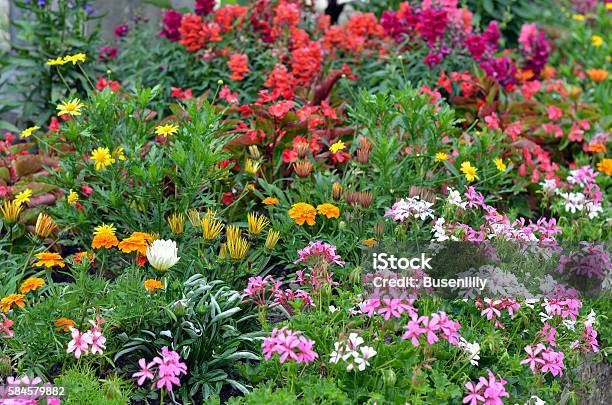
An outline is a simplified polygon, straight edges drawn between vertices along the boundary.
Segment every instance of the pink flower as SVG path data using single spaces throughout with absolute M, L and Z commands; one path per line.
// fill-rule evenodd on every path
M 134 378 L 138 378 L 137 384 L 140 386 L 148 379 L 152 380 L 154 379 L 154 375 L 150 368 L 156 364 L 155 362 L 147 363 L 145 358 L 141 358 L 138 362 L 141 368 L 141 370 L 131 375 Z
M 83 354 L 87 355 L 88 353 L 89 345 L 93 344 L 91 335 L 88 333 L 82 333 L 77 329 L 73 327 L 70 328 L 72 339 L 68 344 L 67 349 L 67 353 L 71 353 L 74 352 L 75 357 L 78 359 Z
M 463 399 L 463 403 L 465 404 L 469 402 L 469 405 L 477 405 L 479 400 L 484 403 L 485 399 L 479 392 L 482 387 L 482 383 L 478 383 L 475 387 L 471 381 L 470 381 L 464 385 L 468 390 L 467 395 Z
M 563 115 L 563 110 L 560 109 L 554 106 L 549 106 L 547 109 L 547 113 L 550 120 L 555 121 L 559 120 Z
M 103 352 L 106 348 L 105 344 L 106 340 L 106 339 L 102 334 L 101 332 L 97 331 L 91 331 L 91 330 L 86 333 L 90 336 L 92 342 L 91 345 L 91 353 L 93 354 L 100 353 L 98 354 L 103 354 Z
M 3 318 L 2 322 L 0 322 L 0 338 L 10 338 L 14 337 L 14 332 L 11 328 L 14 323 L 15 322 L 7 318 L 5 314 L 1 314 Z
M 529 356 L 520 363 L 521 365 L 525 364 L 529 364 L 529 366 L 533 373 L 535 374 L 539 366 L 540 365 L 544 364 L 544 360 L 537 356 L 542 352 L 542 351 L 546 349 L 544 345 L 540 343 L 534 349 L 529 345 L 524 348 L 525 351 Z
M 491 113 L 491 114 L 487 116 L 484 118 L 486 125 L 489 129 L 496 130 L 500 129 L 500 122 L 497 113 Z
M 274 328 L 269 337 L 265 338 L 262 344 L 262 348 L 265 360 L 269 360 L 274 354 L 278 354 L 280 363 L 283 363 L 288 360 L 292 360 L 298 363 L 303 363 L 308 364 L 318 358 L 318 354 L 313 349 L 315 342 L 303 336 L 301 331 L 292 331 L 284 327 L 280 329 Z
M 336 252 L 336 246 L 319 241 L 315 242 L 310 242 L 308 246 L 298 251 L 299 258 L 294 263 L 298 263 L 322 260 L 329 263 L 333 263 L 341 267 L 343 267 L 345 263 Z
M 426 317 L 422 317 L 410 320 L 405 327 L 406 331 L 402 336 L 402 339 L 407 340 L 405 339 L 410 339 L 414 347 L 419 345 L 418 335 L 419 336 L 424 333 L 425 333 L 425 329 L 421 328 L 420 325 L 421 321 Z
M 227 85 L 224 85 L 219 94 L 219 97 L 227 101 L 228 103 L 233 104 L 237 104 L 239 103 L 237 95 L 237 92 L 232 93 L 230 89 Z

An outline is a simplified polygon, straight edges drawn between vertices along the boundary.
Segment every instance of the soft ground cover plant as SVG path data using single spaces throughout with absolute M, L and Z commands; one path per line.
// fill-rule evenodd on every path
M 141 20 L 117 28 L 115 42 L 94 53 L 84 48 L 58 51 L 37 62 L 83 78 L 81 87 L 66 81 L 60 98 L 44 111 L 51 116 L 4 135 L 0 148 L 0 350 L 0 379 L 24 386 L 67 385 L 67 397 L 48 396 L 45 402 L 154 403 L 555 403 L 563 398 L 576 404 L 588 397 L 588 384 L 575 373 L 585 363 L 599 362 L 608 368 L 610 301 L 609 191 L 611 170 L 607 65 L 609 7 L 600 3 L 581 14 L 568 7 L 566 35 L 556 35 L 537 22 L 518 24 L 515 38 L 502 36 L 496 22 L 477 24 L 479 16 L 453 2 L 412 2 L 367 8 L 337 25 L 293 1 L 259 1 L 213 9 L 213 2 L 197 1 L 192 12 L 165 11 L 162 27 L 149 27 Z M 555 274 L 574 283 L 566 286 L 545 273 L 538 260 L 512 248 L 514 272 L 500 265 L 483 265 L 473 270 L 492 281 L 485 291 L 452 299 L 426 295 L 380 298 L 368 296 L 369 260 L 363 250 L 402 246 L 411 241 L 435 248 L 459 242 L 501 256 L 509 244 L 553 255 Z M 95 78 L 88 73 L 110 67 L 112 72 Z M 419 268 L 414 275 L 423 278 L 428 269 Z

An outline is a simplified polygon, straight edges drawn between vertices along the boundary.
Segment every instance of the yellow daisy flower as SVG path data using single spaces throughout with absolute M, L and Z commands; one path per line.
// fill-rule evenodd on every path
M 330 146 L 329 151 L 334 154 L 340 151 L 345 149 L 346 147 L 345 143 L 341 141 L 338 141 Z
M 177 132 L 179 128 L 177 125 L 173 124 L 165 124 L 163 125 L 158 125 L 155 129 L 155 133 L 160 136 L 167 137 L 168 135 L 172 135 L 176 133 Z
M 59 104 L 55 109 L 59 110 L 58 115 L 60 116 L 66 114 L 76 116 L 81 115 L 80 109 L 85 105 L 77 98 L 69 100 Z
M 109 149 L 105 147 L 100 147 L 92 151 L 91 158 L 95 163 L 95 170 L 102 170 L 116 162 L 112 156 Z
M 24 139 L 32 135 L 33 131 L 34 132 L 41 128 L 38 126 L 33 126 L 23 130 L 20 134 L 20 138 L 23 139 Z

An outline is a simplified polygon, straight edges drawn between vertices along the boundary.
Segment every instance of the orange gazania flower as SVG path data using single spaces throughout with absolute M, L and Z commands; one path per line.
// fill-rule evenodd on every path
M 261 202 L 265 205 L 278 205 L 279 201 L 279 199 L 274 197 L 267 197 Z
M 605 144 L 601 143 L 593 143 L 588 146 L 588 152 L 595 153 L 604 152 L 606 151 L 606 147 Z
M 94 229 L 94 237 L 92 243 L 92 248 L 97 249 L 104 248 L 109 249 L 113 247 L 118 245 L 119 241 L 115 235 L 116 228 L 111 223 L 110 225 L 102 224 Z
M 45 266 L 46 268 L 50 268 L 56 265 L 62 268 L 65 267 L 65 262 L 64 264 L 63 259 L 60 254 L 56 253 L 42 252 L 34 256 L 40 260 L 34 265 L 37 267 Z
M 591 80 L 595 82 L 601 82 L 607 79 L 608 75 L 608 72 L 604 69 L 588 69 L 587 73 Z
M 608 158 L 605 158 L 599 162 L 597 166 L 597 170 L 604 173 L 608 176 L 612 176 L 612 159 Z
M 130 253 L 136 251 L 142 256 L 146 256 L 146 252 L 147 248 L 153 240 L 152 236 L 150 234 L 141 232 L 134 232 L 131 236 L 123 240 L 119 243 L 118 247 L 122 252 L 126 253 Z
M 54 324 L 57 328 L 56 331 L 60 331 L 69 332 L 70 328 L 74 326 L 75 324 L 73 320 L 65 317 L 60 317 L 62 318 L 57 319 Z
M 362 241 L 362 244 L 367 247 L 372 247 L 377 244 L 377 243 L 376 239 L 372 238 L 369 238 Z
M 32 277 L 30 277 L 23 282 L 20 288 L 21 293 L 26 293 L 32 291 L 33 291 L 43 286 L 45 283 L 44 279 L 40 278 Z
M 17 294 L 13 293 L 4 298 L 0 299 L 0 308 L 4 312 L 8 312 L 13 305 L 21 308 L 25 308 L 25 303 L 24 298 L 26 297 L 22 294 Z
M 318 213 L 324 215 L 327 219 L 334 218 L 339 218 L 340 212 L 339 208 L 332 204 L 328 203 L 323 203 L 325 204 L 318 205 L 317 208 Z
M 157 289 L 161 289 L 163 288 L 163 284 L 158 280 L 154 279 L 146 279 L 148 280 L 144 281 L 144 286 L 149 292 L 153 293 Z
M 309 225 L 314 225 L 315 223 L 316 212 L 314 207 L 307 203 L 301 202 L 294 204 L 288 213 L 291 218 L 295 220 L 296 224 L 301 225 L 305 222 Z

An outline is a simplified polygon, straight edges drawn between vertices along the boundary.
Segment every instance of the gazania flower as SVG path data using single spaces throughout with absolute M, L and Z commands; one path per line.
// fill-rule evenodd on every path
M 35 131 L 39 130 L 41 128 L 38 126 L 33 126 L 23 130 L 20 134 L 20 138 L 23 139 L 27 138 L 32 135 Z
M 251 175 L 255 175 L 259 169 L 261 165 L 261 163 L 257 161 L 251 159 L 247 159 L 245 165 L 245 169 L 244 167 L 245 172 Z
M 131 253 L 135 251 L 139 253 L 143 256 L 146 256 L 146 252 L 147 248 L 153 240 L 152 236 L 147 233 L 139 232 L 134 232 L 131 236 L 121 241 L 118 245 L 118 249 L 125 253 Z
M 69 332 L 71 327 L 74 327 L 75 324 L 73 320 L 65 317 L 61 317 L 54 322 L 54 324 L 57 328 L 56 331 L 58 331 Z
M 600 36 L 596 35 L 592 35 L 591 37 L 592 45 L 595 47 L 599 47 L 603 45 L 604 41 L 604 39 Z
M 46 268 L 50 268 L 54 266 L 58 266 L 62 268 L 66 266 L 60 254 L 47 252 L 43 252 L 35 255 L 38 260 L 35 264 L 36 268 L 37 267 L 45 266 Z
M 155 129 L 155 133 L 160 136 L 167 137 L 168 135 L 172 135 L 176 133 L 177 132 L 179 128 L 177 125 L 173 124 L 165 124 L 163 125 L 158 125 Z
M 478 169 L 475 167 L 473 167 L 469 161 L 462 163 L 460 168 L 461 172 L 465 175 L 466 179 L 470 182 L 474 181 L 474 179 L 479 179 L 479 178 L 476 173 Z
M 68 55 L 64 57 L 64 63 L 72 62 L 73 66 L 74 65 L 79 62 L 85 62 L 86 60 L 86 54 L 82 53 L 78 53 L 74 55 Z
M 81 110 L 84 106 L 78 98 L 73 99 L 61 103 L 55 108 L 60 111 L 56 115 L 61 116 L 66 114 L 74 116 L 78 116 L 81 115 Z
M 597 170 L 604 173 L 608 176 L 612 176 L 612 159 L 608 158 L 605 158 L 599 162 L 597 166 Z
M 3 218 L 6 223 L 11 224 L 17 221 L 22 210 L 23 206 L 15 201 L 5 201 L 3 205 L 0 207 L 0 211 L 2 214 Z
M 437 152 L 435 155 L 435 161 L 447 161 L 449 158 L 447 154 L 443 152 Z
M 274 197 L 267 197 L 261 202 L 265 205 L 278 205 L 279 203 L 279 199 Z
M 180 235 L 184 232 L 185 224 L 185 216 L 181 213 L 174 213 L 167 219 L 171 232 L 175 235 Z
M 277 244 L 280 237 L 280 233 L 277 231 L 273 230 L 269 230 L 268 233 L 264 246 L 265 249 L 272 250 L 276 245 Z
M 35 234 L 42 238 L 47 238 L 57 229 L 57 225 L 50 216 L 45 213 L 41 212 L 37 218 L 35 229 Z
M 93 162 L 94 160 L 96 170 L 103 170 L 107 167 L 115 163 L 115 159 L 112 156 L 109 149 L 105 147 L 99 147 L 92 151 L 91 158 Z
M 226 231 L 227 241 L 227 250 L 231 258 L 235 260 L 240 260 L 244 258 L 250 246 L 249 242 L 241 236 L 242 231 L 238 227 L 234 226 L 228 226 Z
M 247 215 L 249 233 L 252 235 L 259 235 L 265 227 L 269 224 L 269 220 L 265 216 L 251 212 Z
M 46 63 L 46 65 L 51 66 L 65 65 L 64 64 L 68 62 L 66 61 L 65 61 L 63 57 L 58 57 L 55 59 L 48 59 Z
M 67 198 L 67 202 L 70 203 L 68 204 L 73 206 L 79 201 L 79 197 L 78 195 L 74 190 L 70 189 Z
M 329 219 L 334 218 L 339 218 L 340 212 L 339 208 L 332 204 L 328 203 L 323 203 L 325 204 L 318 205 L 317 208 L 317 212 L 322 215 Z
M 201 221 L 201 226 L 203 233 L 203 238 L 207 241 L 211 241 L 215 239 L 220 233 L 223 230 L 224 226 L 222 222 L 216 218 L 215 212 L 209 208 L 204 217 Z
M 22 205 L 22 204 L 30 202 L 30 198 L 33 194 L 32 190 L 28 188 L 23 191 L 19 193 L 15 196 L 14 201 L 17 204 Z
M 180 257 L 178 257 L 178 249 L 175 242 L 171 240 L 155 240 L 150 247 L 147 248 L 146 255 L 149 262 L 153 268 L 159 272 L 164 273 L 172 267 L 179 261 Z
M 44 279 L 40 278 L 32 277 L 30 277 L 23 282 L 20 288 L 21 293 L 26 293 L 32 291 L 34 291 L 39 288 L 43 286 L 45 283 Z
M 161 289 L 163 288 L 163 284 L 158 280 L 154 279 L 147 279 L 144 283 L 144 287 L 151 293 L 155 292 L 156 289 Z
M 17 294 L 13 293 L 0 300 L 0 307 L 3 312 L 8 312 L 14 306 L 21 308 L 25 308 L 25 303 L 24 298 L 26 297 L 22 294 Z
M 342 141 L 338 141 L 330 146 L 329 151 L 334 154 L 339 152 L 340 151 L 345 149 L 346 147 L 345 143 Z
M 309 225 L 314 225 L 315 223 L 316 212 L 314 207 L 307 203 L 301 202 L 294 204 L 288 213 L 291 218 L 295 220 L 296 224 L 301 225 L 305 222 Z
M 104 248 L 109 249 L 120 244 L 117 238 L 115 235 L 116 229 L 113 224 L 107 225 L 103 224 L 94 228 L 94 237 L 92 241 L 92 248 L 97 249 Z
M 200 226 L 201 222 L 200 213 L 197 209 L 192 208 L 187 211 L 187 217 L 191 225 L 194 227 Z
M 595 82 L 601 82 L 607 79 L 608 75 L 608 72 L 604 69 L 588 69 L 587 73 L 591 80 Z
M 368 238 L 363 241 L 362 244 L 367 247 L 372 247 L 376 245 L 377 243 L 376 239 L 372 238 Z
M 506 164 L 505 164 L 501 158 L 496 158 L 494 161 L 495 164 L 497 168 L 500 172 L 504 172 L 507 168 Z

